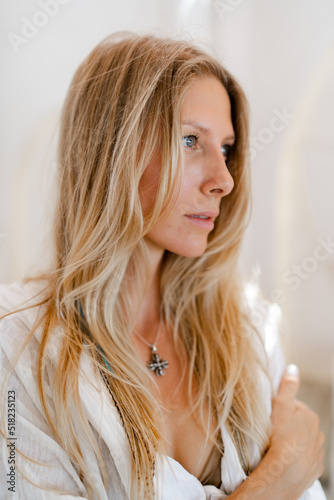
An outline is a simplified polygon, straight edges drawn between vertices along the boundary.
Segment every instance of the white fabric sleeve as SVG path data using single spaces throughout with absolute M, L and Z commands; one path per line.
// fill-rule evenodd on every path
M 206 500 L 225 500 L 229 495 L 224 494 L 224 492 L 220 490 L 219 490 L 213 486 L 204 486 L 204 490 L 206 494 Z
M 0 322 L 0 370 L 1 404 L 5 403 L 5 416 L 7 412 L 7 397 L 8 391 L 15 391 L 15 428 L 14 435 L 10 436 L 7 425 L 5 431 L 6 439 L 1 435 L 0 460 L 0 498 L 13 498 L 43 500 L 49 500 L 59 498 L 66 500 L 87 498 L 86 490 L 77 473 L 70 461 L 67 454 L 55 440 L 43 414 L 40 410 L 36 382 L 36 362 L 35 355 L 38 349 L 27 349 L 20 360 L 7 385 L 5 378 L 11 368 L 10 353 L 19 348 L 20 344 L 18 334 L 21 330 L 21 342 L 22 340 L 22 325 L 16 315 L 5 319 Z M 11 443 L 12 456 L 15 460 L 15 472 L 12 476 L 13 481 L 8 483 L 10 468 L 9 460 L 10 450 L 9 443 Z M 26 455 L 39 463 L 35 463 L 24 458 L 21 453 Z M 14 490 L 7 490 L 14 484 Z M 32 344 L 37 341 L 32 338 Z

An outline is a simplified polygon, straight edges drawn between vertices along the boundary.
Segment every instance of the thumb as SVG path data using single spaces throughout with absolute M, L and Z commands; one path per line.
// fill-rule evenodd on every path
M 300 383 L 299 370 L 297 366 L 293 364 L 289 364 L 286 368 L 281 380 L 279 391 L 279 395 L 287 398 L 291 400 L 294 400 L 298 392 Z

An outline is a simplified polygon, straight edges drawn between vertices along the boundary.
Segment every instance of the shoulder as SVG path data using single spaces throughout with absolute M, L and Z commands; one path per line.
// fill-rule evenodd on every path
M 44 305 L 39 305 L 46 296 L 46 289 L 41 282 L 18 282 L 8 285 L 0 285 L 0 392 L 6 385 L 20 394 L 21 402 L 24 403 L 24 411 L 31 416 L 31 420 L 38 419 L 43 419 L 43 410 L 39 396 L 38 368 L 43 327 L 40 323 L 44 310 Z M 61 337 L 58 332 L 57 326 L 43 356 L 46 361 L 46 370 L 47 376 L 44 381 L 45 385 L 49 390 L 49 376 L 52 372 L 59 350 L 59 341 Z
M 18 282 L 10 285 L 0 285 L 0 318 L 4 315 L 9 314 L 0 320 L 0 410 L 3 411 L 9 392 L 14 396 L 15 405 L 15 422 L 12 426 L 18 437 L 17 444 L 19 453 L 16 454 L 17 468 L 17 493 L 19 498 L 27 498 L 42 499 L 60 497 L 61 493 L 53 493 L 48 490 L 72 492 L 66 495 L 67 499 L 87 498 L 86 490 L 67 452 L 58 441 L 46 418 L 45 405 L 47 403 L 49 414 L 53 417 L 51 382 L 55 366 L 49 354 L 44 375 L 45 403 L 41 401 L 38 374 L 38 361 L 40 349 L 40 337 L 42 328 L 38 327 L 30 336 L 40 312 L 43 312 L 43 306 L 35 306 L 46 297 L 42 283 L 34 282 L 25 283 Z M 8 460 L 4 453 L 0 454 L 0 470 Z M 0 498 L 4 489 L 0 483 Z
M 30 369 L 34 371 L 37 364 L 37 359 L 39 350 L 42 328 L 38 326 L 31 336 L 30 335 L 43 311 L 43 306 L 40 305 L 46 295 L 45 292 L 46 288 L 44 283 L 40 281 L 33 281 L 29 282 L 17 282 L 10 284 L 0 284 L 0 356 L 1 362 L 9 367 L 15 367 L 16 374 L 21 371 L 23 375 Z M 19 352 L 23 355 L 18 356 Z
M 14 354 L 18 347 L 18 344 L 23 343 L 25 339 L 31 330 L 35 322 L 39 308 L 31 306 L 41 301 L 40 295 L 41 289 L 36 282 L 17 282 L 10 284 L 0 284 L 0 349 L 6 353 L 7 357 Z
M 0 327 L 1 331 L 11 325 L 15 325 L 15 329 L 24 330 L 31 329 L 37 317 L 38 313 L 42 311 L 40 304 L 45 296 L 45 282 L 38 280 L 40 281 L 15 282 L 11 284 L 0 284 Z
M 45 283 L 43 280 L 33 281 L 19 281 L 9 284 L 0 283 L 0 316 L 16 309 L 32 305 L 42 299 L 45 288 Z

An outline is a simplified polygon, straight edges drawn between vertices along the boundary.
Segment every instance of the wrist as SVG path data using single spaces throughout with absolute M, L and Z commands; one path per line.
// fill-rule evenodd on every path
M 259 465 L 235 491 L 229 498 L 232 500 L 280 500 L 283 498 L 289 500 L 298 500 L 299 496 L 300 496 L 297 491 L 292 491 L 293 489 L 288 483 L 285 478 L 285 466 L 279 453 L 269 450 L 268 451 Z
M 282 450 L 279 451 L 269 448 L 263 459 L 259 465 L 247 478 L 250 484 L 249 488 L 252 494 L 251 498 L 255 500 L 266 500 L 270 497 L 270 500 L 280 500 L 283 498 L 289 500 L 298 500 L 300 496 L 299 492 L 296 487 L 287 480 L 287 460 Z

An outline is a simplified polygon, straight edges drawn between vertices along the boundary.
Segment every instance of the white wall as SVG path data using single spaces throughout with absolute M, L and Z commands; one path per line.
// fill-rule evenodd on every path
M 333 318 L 331 299 L 334 289 L 334 268 L 332 255 L 305 279 L 301 279 L 299 288 L 292 292 L 289 284 L 282 281 L 282 275 L 312 254 L 317 236 L 333 234 L 333 171 L 332 167 L 333 132 L 331 85 L 326 90 L 326 97 L 308 116 L 310 126 L 294 132 L 295 124 L 305 120 L 303 110 L 309 101 L 307 95 L 323 58 L 334 45 L 334 3 L 330 0 L 316 3 L 310 0 L 185 0 L 181 1 L 125 0 L 121 2 L 101 0 L 14 0 L 1 6 L 0 25 L 2 29 L 0 52 L 3 71 L 1 81 L 1 117 L 0 256 L 0 281 L 18 279 L 33 268 L 34 260 L 39 265 L 44 254 L 41 244 L 50 212 L 48 186 L 52 185 L 55 159 L 54 138 L 59 112 L 72 75 L 80 62 L 96 43 L 109 33 L 120 29 L 178 35 L 199 39 L 204 46 L 212 45 L 214 52 L 238 78 L 245 89 L 251 105 L 252 166 L 254 199 L 252 220 L 245 241 L 242 258 L 242 266 L 247 275 L 256 264 L 262 268 L 260 283 L 269 297 L 276 288 L 287 298 L 282 304 L 285 319 L 285 332 L 289 339 L 290 356 L 302 365 L 304 372 L 323 379 L 329 379 L 331 356 L 334 351 Z M 20 35 L 26 22 L 23 18 L 45 25 L 29 35 L 28 43 L 18 43 L 16 52 L 8 37 L 9 32 Z M 58 13 L 41 15 L 42 4 L 58 5 Z M 317 223 L 313 234 L 306 213 L 310 205 Z M 297 167 L 293 156 L 297 151 L 304 155 Z M 295 173 L 286 179 L 280 172 Z M 297 201 L 307 196 L 307 205 Z M 291 148 L 291 141 L 297 143 L 296 148 Z M 292 215 L 301 212 L 301 219 Z

